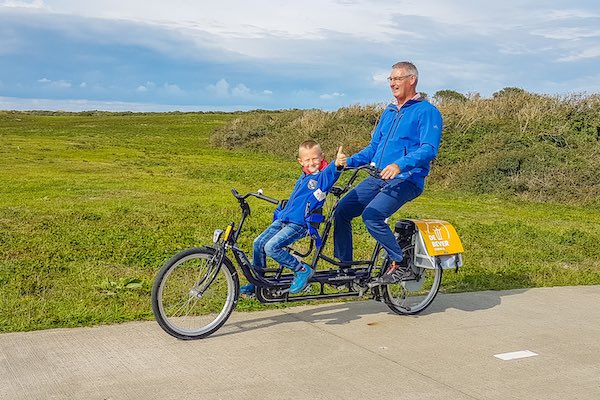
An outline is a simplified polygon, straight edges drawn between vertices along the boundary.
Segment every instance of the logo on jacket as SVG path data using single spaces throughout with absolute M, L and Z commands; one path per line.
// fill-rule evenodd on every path
M 327 195 L 327 193 L 322 191 L 321 189 L 317 189 L 313 194 L 314 196 L 319 202 L 324 201 Z
M 318 181 L 313 179 L 309 180 L 307 185 L 308 189 L 313 190 L 317 187 Z

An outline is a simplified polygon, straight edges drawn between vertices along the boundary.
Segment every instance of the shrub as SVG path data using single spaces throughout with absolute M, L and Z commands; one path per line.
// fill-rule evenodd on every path
M 433 100 L 444 116 L 444 130 L 439 154 L 434 163 L 429 181 L 436 186 L 460 189 L 478 193 L 492 193 L 523 197 L 531 200 L 589 204 L 599 202 L 600 180 L 596 174 L 600 167 L 600 95 L 571 94 L 564 96 L 549 96 L 530 93 L 518 88 L 505 88 L 486 99 L 476 94 L 463 95 L 453 91 L 437 91 Z M 382 110 L 382 105 L 355 105 L 330 112 L 315 110 L 292 110 L 280 112 L 244 113 L 227 125 L 213 133 L 212 141 L 215 145 L 229 148 L 246 147 L 288 158 L 296 157 L 296 145 L 308 138 L 320 141 L 327 155 L 333 156 L 338 145 L 342 144 L 349 155 L 365 146 Z

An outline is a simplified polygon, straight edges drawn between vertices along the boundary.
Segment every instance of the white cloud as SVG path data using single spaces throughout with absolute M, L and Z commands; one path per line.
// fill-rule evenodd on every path
M 38 79 L 38 82 L 42 84 L 42 85 L 49 86 L 55 88 L 69 88 L 72 86 L 70 82 L 65 80 L 61 80 L 55 81 L 48 79 L 44 77 L 45 78 Z
M 172 95 L 181 95 L 185 93 L 179 86 L 175 84 L 165 83 L 162 87 L 167 94 Z
M 583 28 L 577 27 L 558 27 L 531 31 L 532 35 L 540 36 L 548 39 L 561 40 L 575 40 L 587 38 L 592 38 L 600 36 L 600 30 L 596 29 Z
M 394 17 L 388 13 L 398 8 L 381 0 L 357 1 L 350 4 L 333 1 L 306 0 L 302 2 L 287 2 L 280 7 L 274 6 L 271 0 L 255 0 L 251 2 L 240 0 L 230 0 L 226 2 L 191 2 L 187 0 L 173 0 L 166 5 L 163 0 L 146 0 L 142 8 L 137 1 L 114 0 L 60 1 L 48 0 L 49 7 L 55 12 L 110 19 L 132 20 L 146 23 L 166 26 L 183 31 L 201 30 L 222 36 L 245 38 L 251 37 L 258 38 L 274 35 L 301 38 L 323 38 L 326 31 L 346 33 L 355 36 L 387 41 L 396 30 L 390 23 Z
M 147 81 L 146 83 L 139 85 L 136 89 L 137 92 L 141 92 L 143 93 L 156 88 L 156 84 L 155 83 L 151 81 Z
M 0 7 L 23 8 L 35 8 L 40 9 L 47 8 L 43 0 L 26 1 L 6 0 L 8 1 L 4 1 L 0 2 Z
M 414 0 L 405 0 L 400 3 L 383 0 L 357 0 L 353 1 L 311 0 L 273 4 L 272 0 L 230 0 L 226 2 L 191 2 L 187 0 L 172 0 L 167 4 L 162 0 L 146 0 L 142 8 L 137 1 L 117 0 L 58 1 L 48 0 L 50 7 L 55 12 L 111 19 L 130 20 L 169 27 L 190 33 L 199 30 L 230 38 L 263 38 L 273 36 L 284 38 L 323 39 L 332 32 L 377 41 L 390 42 L 406 36 L 427 37 L 429 33 L 401 28 L 396 24 L 397 17 L 422 18 L 467 29 L 507 26 L 507 21 L 513 26 L 533 18 L 568 17 L 587 15 L 585 11 L 555 9 L 552 14 L 525 12 L 530 6 L 517 0 L 508 0 L 503 2 L 474 4 L 472 0 L 458 0 L 451 2 L 444 0 L 432 0 L 425 2 Z
M 557 59 L 560 62 L 571 62 L 578 61 L 583 59 L 600 58 L 600 46 L 593 47 L 587 48 L 579 52 L 575 53 Z
M 554 20 L 577 19 L 596 18 L 600 18 L 600 13 L 596 12 L 591 12 L 586 10 L 580 9 L 552 9 L 544 13 L 548 20 Z
M 207 88 L 210 92 L 214 93 L 216 96 L 221 97 L 226 97 L 230 95 L 229 90 L 230 86 L 228 82 L 223 78 L 217 82 L 213 85 L 209 85 Z
M 224 77 L 214 84 L 208 85 L 207 90 L 212 94 L 222 98 L 234 98 L 255 99 L 273 94 L 273 92 L 269 90 L 264 90 L 260 92 L 255 92 L 245 84 L 242 83 L 232 86 Z
M 372 78 L 373 82 L 375 82 L 377 84 L 387 83 L 387 79 L 390 73 L 389 71 L 385 72 L 381 71 L 376 71 L 378 72 L 373 73 Z
M 345 96 L 345 94 L 337 92 L 333 92 L 335 93 L 327 94 L 322 94 L 318 97 L 321 99 L 326 100 L 330 100 L 336 98 Z
M 239 84 L 235 87 L 234 87 L 231 94 L 234 96 L 247 96 L 251 94 L 251 92 L 249 88 L 245 85 L 243 84 Z
M 185 94 L 185 92 L 180 86 L 176 84 L 172 84 L 167 82 L 162 84 L 161 86 L 157 86 L 154 82 L 149 81 L 144 84 L 138 85 L 135 91 L 141 93 L 145 93 L 151 91 L 157 91 L 164 94 L 171 96 L 180 96 Z

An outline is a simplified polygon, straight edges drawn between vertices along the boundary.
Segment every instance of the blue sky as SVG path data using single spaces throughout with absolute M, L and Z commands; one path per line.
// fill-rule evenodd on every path
M 548 94 L 600 93 L 600 4 L 596 1 L 507 1 L 489 3 L 469 0 L 394 1 L 384 0 L 249 0 L 243 1 L 161 0 L 79 0 L 0 0 L 0 109 L 171 111 L 318 108 L 332 110 L 346 105 L 380 103 L 391 99 L 386 79 L 392 64 L 406 59 L 414 62 L 420 70 L 419 90 L 432 95 L 439 90 L 449 89 L 488 97 L 504 87 L 515 86 L 532 92 Z

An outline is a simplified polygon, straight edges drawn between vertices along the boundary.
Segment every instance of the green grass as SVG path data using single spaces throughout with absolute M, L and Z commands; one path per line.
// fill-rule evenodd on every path
M 263 188 L 266 194 L 278 198 L 286 198 L 299 171 L 296 162 L 250 150 L 230 151 L 209 146 L 210 131 L 234 117 L 226 114 L 120 114 L 93 113 L 69 115 L 46 115 L 0 112 L 0 332 L 93 325 L 151 318 L 150 290 L 155 273 L 170 256 L 181 249 L 209 243 L 213 230 L 239 218 L 239 208 L 230 193 L 232 186 L 243 192 Z M 461 235 L 465 249 L 465 267 L 457 274 L 447 273 L 443 282 L 445 291 L 466 291 L 560 285 L 600 284 L 600 232 L 600 215 L 598 207 L 581 207 L 547 203 L 522 202 L 491 197 L 428 189 L 422 196 L 399 212 L 397 217 L 441 218 L 451 221 Z M 253 238 L 270 222 L 272 205 L 254 200 L 253 213 L 246 226 L 241 246 L 249 251 Z M 358 220 L 356 226 L 357 255 L 368 254 L 372 241 Z M 264 307 L 255 301 L 243 300 L 238 309 L 258 309 Z M 299 136 L 282 145 L 294 146 L 305 138 Z

